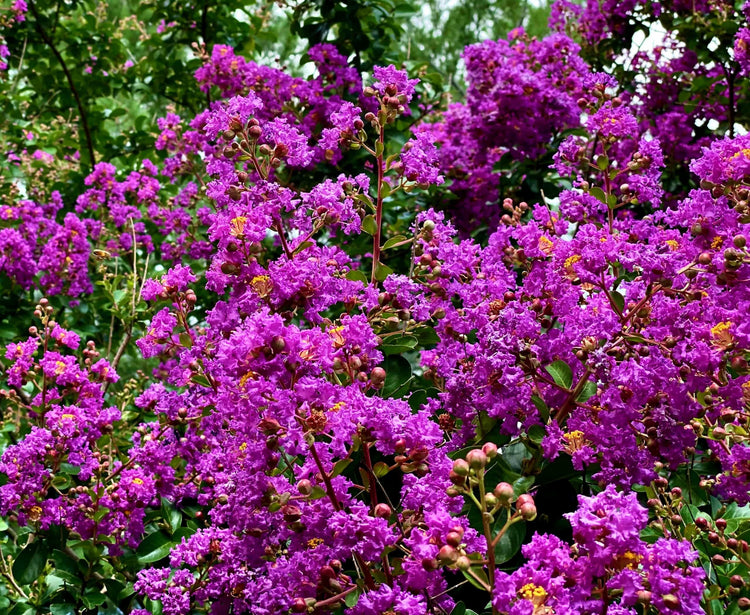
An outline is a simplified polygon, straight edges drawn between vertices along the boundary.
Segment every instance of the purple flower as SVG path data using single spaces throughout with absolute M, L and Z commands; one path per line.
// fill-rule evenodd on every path
M 378 93 L 382 96 L 387 94 L 393 97 L 401 95 L 405 97 L 405 105 L 411 100 L 414 93 L 416 84 L 419 83 L 419 79 L 409 79 L 406 70 L 397 70 L 393 64 L 385 67 L 376 66 L 373 70 L 374 79 L 376 80 L 373 86 Z

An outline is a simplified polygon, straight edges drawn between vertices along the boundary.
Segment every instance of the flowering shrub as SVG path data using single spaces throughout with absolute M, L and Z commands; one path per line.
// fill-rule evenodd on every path
M 552 12 L 559 31 L 540 41 L 520 33 L 467 48 L 467 100 L 435 112 L 420 81 L 392 64 L 362 75 L 331 43 L 309 49 L 316 71 L 307 79 L 247 60 L 227 44 L 202 52 L 195 78 L 212 103 L 186 119 L 171 111 L 158 120 L 153 152 L 132 167 L 96 162 L 75 199 L 16 180 L 0 211 L 1 272 L 16 294 L 34 305 L 22 335 L 5 345 L 0 502 L 2 604 L 14 613 L 289 613 L 373 615 L 737 613 L 749 609 L 750 449 L 750 257 L 749 248 L 750 141 L 729 112 L 727 131 L 671 133 L 651 98 L 663 58 L 639 59 L 645 91 L 594 66 L 592 46 L 623 34 L 652 4 L 603 13 L 562 2 Z M 505 183 L 530 168 L 556 190 L 532 203 L 504 194 Z M 715 110 L 726 84 L 716 83 L 695 114 Z M 565 33 L 570 13 L 578 20 L 579 43 Z M 713 16 L 721 7 L 692 8 Z

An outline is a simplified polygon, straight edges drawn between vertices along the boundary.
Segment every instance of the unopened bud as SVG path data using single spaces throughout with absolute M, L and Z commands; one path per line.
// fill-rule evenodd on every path
M 387 519 L 391 516 L 392 512 L 391 508 L 388 504 L 382 503 L 378 503 L 375 507 L 373 512 L 374 516 L 380 518 Z
M 474 449 L 469 452 L 466 457 L 469 467 L 475 470 L 481 470 L 486 466 L 487 462 L 487 455 L 483 451 L 478 449 Z
M 445 545 L 439 550 L 437 558 L 440 563 L 444 565 L 452 565 L 457 562 L 460 554 L 455 547 L 449 545 Z

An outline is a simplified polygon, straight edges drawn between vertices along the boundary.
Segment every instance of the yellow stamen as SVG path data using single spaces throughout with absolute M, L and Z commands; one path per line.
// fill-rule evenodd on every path
M 565 269 L 571 269 L 574 264 L 580 261 L 582 257 L 580 255 L 574 254 L 566 259 L 564 266 Z
M 550 239 L 545 236 L 541 236 L 538 241 L 538 246 L 540 250 L 546 255 L 550 255 L 554 249 L 554 243 Z
M 324 543 L 324 540 L 320 538 L 313 538 L 309 540 L 308 540 L 306 544 L 309 549 L 314 549 Z
M 247 219 L 245 216 L 237 216 L 230 221 L 230 234 L 236 237 L 240 237 L 244 234 L 244 230 Z

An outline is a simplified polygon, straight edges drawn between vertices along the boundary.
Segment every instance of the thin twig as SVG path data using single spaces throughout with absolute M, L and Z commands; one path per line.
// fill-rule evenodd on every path
M 35 18 L 35 28 L 58 61 L 64 73 L 69 86 L 77 105 L 86 140 L 86 144 L 90 160 L 90 164 L 92 168 L 96 164 L 96 160 L 90 128 L 88 123 L 87 116 L 84 106 L 71 74 L 64 59 L 55 45 L 53 41 L 42 27 L 40 23 L 40 16 L 36 9 L 34 2 L 30 1 L 28 5 Z

